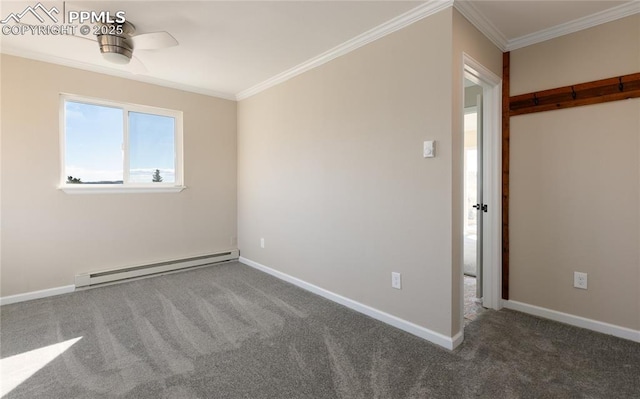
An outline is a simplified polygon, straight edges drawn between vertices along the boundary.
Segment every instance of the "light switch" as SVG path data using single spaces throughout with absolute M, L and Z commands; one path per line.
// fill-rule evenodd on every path
M 435 157 L 435 141 L 431 140 L 429 141 L 424 141 L 423 154 L 424 158 L 430 158 Z

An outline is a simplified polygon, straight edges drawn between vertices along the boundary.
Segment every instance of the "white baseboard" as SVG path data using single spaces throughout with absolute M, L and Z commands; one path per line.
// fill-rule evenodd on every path
M 397 317 L 340 295 L 327 290 L 261 264 L 240 256 L 239 262 L 276 277 L 292 284 L 363 314 L 417 336 L 447 349 L 451 350 L 457 347 L 463 341 L 463 335 L 461 331 L 452 337 L 441 334 Z
M 72 285 L 57 287 L 54 288 L 36 291 L 13 295 L 4 297 L 0 297 L 0 306 L 42 298 L 64 294 L 74 292 L 76 286 Z
M 578 316 L 549 309 L 512 300 L 504 300 L 503 304 L 505 308 L 518 311 L 540 317 L 583 328 L 602 333 L 637 342 L 640 342 L 640 331 Z
M 463 342 L 464 338 L 464 330 L 462 329 L 451 338 L 449 339 L 452 341 L 451 348 L 447 348 L 450 349 L 454 349 L 460 345 Z

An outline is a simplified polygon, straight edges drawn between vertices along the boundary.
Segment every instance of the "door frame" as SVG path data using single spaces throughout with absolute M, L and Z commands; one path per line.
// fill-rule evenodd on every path
M 486 68 L 467 54 L 463 52 L 463 77 L 483 87 L 483 189 L 484 203 L 488 205 L 488 213 L 484 214 L 483 243 L 483 307 L 498 310 L 503 307 L 501 296 L 502 265 L 502 234 L 501 223 L 502 219 L 501 182 L 502 163 L 501 159 L 502 151 L 502 126 L 501 122 L 502 106 L 502 79 Z M 462 314 L 464 314 L 464 289 L 461 289 L 461 298 Z M 463 284 L 463 273 L 461 268 L 460 279 Z

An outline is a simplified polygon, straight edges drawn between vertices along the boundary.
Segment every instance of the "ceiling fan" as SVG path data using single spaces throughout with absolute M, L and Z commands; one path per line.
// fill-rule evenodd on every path
M 134 50 L 154 50 L 172 47 L 178 45 L 177 41 L 172 35 L 165 31 L 156 32 L 150 33 L 136 34 L 135 26 L 131 23 L 127 21 L 121 23 L 103 24 L 98 27 L 98 33 L 96 36 L 100 51 L 107 61 L 118 64 L 127 64 L 131 60 Z
M 145 73 L 147 70 L 139 59 L 133 55 L 136 50 L 157 50 L 177 46 L 179 43 L 172 35 L 165 31 L 137 34 L 135 26 L 127 21 L 120 23 L 101 23 L 95 26 L 90 32 L 95 33 L 92 35 L 70 35 L 73 37 L 87 40 L 98 43 L 99 49 L 105 60 L 115 64 L 125 65 L 134 60 L 132 64 L 133 72 L 138 73 Z M 94 35 L 95 39 L 89 38 Z

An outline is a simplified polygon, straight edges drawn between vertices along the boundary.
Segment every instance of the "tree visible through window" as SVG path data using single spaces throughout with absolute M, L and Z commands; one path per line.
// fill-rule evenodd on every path
M 152 182 L 162 182 L 163 180 L 162 176 L 160 174 L 160 170 L 158 169 L 157 168 L 153 175 L 152 180 Z
M 92 100 L 86 101 L 67 98 L 63 98 L 64 142 L 64 157 L 63 184 L 140 186 L 147 184 L 181 185 L 178 161 L 182 158 L 178 151 L 178 134 L 181 130 L 181 113 L 148 107 L 121 105 Z

